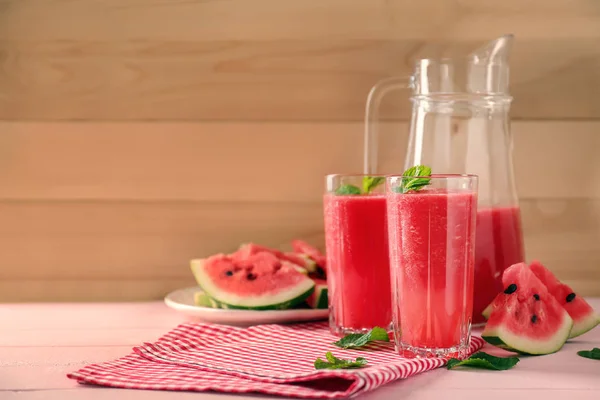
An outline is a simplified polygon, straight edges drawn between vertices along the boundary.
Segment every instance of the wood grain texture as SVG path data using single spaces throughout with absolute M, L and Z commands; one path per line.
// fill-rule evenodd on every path
M 320 202 L 326 173 L 358 172 L 362 170 L 363 124 L 356 123 L 0 123 L 0 200 L 44 201 L 49 200 L 169 201 Z M 600 161 L 597 157 L 597 150 L 600 146 L 600 122 L 514 122 L 512 126 L 514 137 L 514 158 L 518 192 L 521 199 L 556 198 L 600 198 Z M 381 131 L 380 169 L 385 172 L 402 172 L 408 134 L 407 124 L 386 124 Z M 575 178 L 584 172 L 585 180 Z
M 349 2 L 344 0 L 289 2 L 274 0 L 202 0 L 168 1 L 119 0 L 78 2 L 57 0 L 4 0 L 0 2 L 0 118 L 14 120 L 184 120 L 333 121 L 362 120 L 367 92 L 378 79 L 391 75 L 408 75 L 416 58 L 461 55 L 504 33 L 514 33 L 517 39 L 511 63 L 512 93 L 516 98 L 512 115 L 518 119 L 599 119 L 600 101 L 591 88 L 600 88 L 600 6 L 595 0 L 507 1 L 502 3 L 474 0 L 449 1 L 363 0 Z M 384 118 L 407 118 L 407 93 L 392 98 L 384 108 Z

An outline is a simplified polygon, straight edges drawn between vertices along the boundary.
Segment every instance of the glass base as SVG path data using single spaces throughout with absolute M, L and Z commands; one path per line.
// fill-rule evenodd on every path
M 468 344 L 464 345 L 459 345 L 448 348 L 434 348 L 413 346 L 400 342 L 396 347 L 397 352 L 402 356 L 406 358 L 452 358 L 463 359 L 467 357 L 469 346 Z

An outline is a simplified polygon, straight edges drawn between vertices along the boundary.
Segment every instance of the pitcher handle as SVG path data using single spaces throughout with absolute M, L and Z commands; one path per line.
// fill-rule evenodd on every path
M 365 117 L 364 152 L 364 174 L 375 174 L 378 160 L 378 150 L 377 146 L 378 142 L 378 137 L 377 124 L 379 121 L 379 107 L 382 100 L 389 92 L 402 89 L 410 89 L 412 86 L 412 76 L 406 76 L 402 77 L 394 77 L 386 78 L 376 83 L 371 89 L 367 98 Z

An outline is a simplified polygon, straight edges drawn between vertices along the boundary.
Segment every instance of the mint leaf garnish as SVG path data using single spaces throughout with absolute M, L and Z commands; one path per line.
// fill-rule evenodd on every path
M 375 327 L 368 332 L 364 334 L 349 334 L 340 340 L 333 343 L 334 345 L 343 349 L 354 348 L 362 347 L 372 341 L 384 341 L 389 342 L 389 337 L 387 331 L 384 329 L 379 327 Z
M 368 194 L 376 187 L 380 185 L 385 181 L 385 177 L 377 177 L 365 176 L 362 183 L 363 189 L 363 193 Z
M 319 358 L 314 362 L 314 366 L 316 370 L 323 369 L 351 369 L 360 368 L 364 367 L 367 363 L 367 359 L 360 357 L 356 358 L 353 362 L 352 360 L 340 359 L 334 356 L 331 352 L 327 352 L 326 355 L 327 362 Z
M 431 168 L 427 166 L 421 165 L 417 165 L 406 170 L 403 174 L 402 182 L 400 186 L 396 187 L 394 190 L 400 193 L 406 193 L 410 191 L 417 191 L 430 184 L 431 178 L 423 178 L 426 177 L 431 176 Z
M 496 370 L 507 370 L 513 368 L 519 361 L 519 357 L 505 357 L 507 358 L 493 356 L 483 352 L 477 352 L 469 357 L 468 359 L 460 360 L 453 358 L 448 361 L 447 366 L 448 369 L 452 369 L 459 366 L 463 366 L 473 368 Z
M 335 192 L 336 195 L 360 195 L 361 193 L 361 189 L 356 186 L 348 184 L 344 184 L 346 185 L 341 185 Z
M 600 360 L 600 348 L 594 348 L 591 350 L 586 350 L 578 351 L 577 354 L 582 357 L 596 360 Z

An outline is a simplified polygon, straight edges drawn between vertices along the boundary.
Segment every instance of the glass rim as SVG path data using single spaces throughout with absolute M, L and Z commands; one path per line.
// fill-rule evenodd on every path
M 428 176 L 404 176 L 401 174 L 389 174 L 385 176 L 387 181 L 394 178 L 404 178 L 411 179 L 415 178 L 430 179 L 478 179 L 479 176 L 475 174 L 432 174 Z
M 409 178 L 472 178 L 477 178 L 478 180 L 478 175 L 474 174 L 458 174 L 454 173 L 442 174 L 432 174 L 429 176 L 406 176 L 406 177 L 401 174 L 384 174 L 352 173 L 345 174 L 343 173 L 337 173 L 335 174 L 329 174 L 325 175 L 326 178 L 335 177 L 363 177 L 367 176 L 376 177 L 384 177 L 387 179 L 396 177 Z
M 347 173 L 349 174 L 341 173 L 337 173 L 333 174 L 329 174 L 325 175 L 326 178 L 339 177 L 363 177 L 367 176 L 376 177 L 387 177 L 391 175 L 389 174 L 376 174 L 378 173 L 373 174 L 363 173 Z

